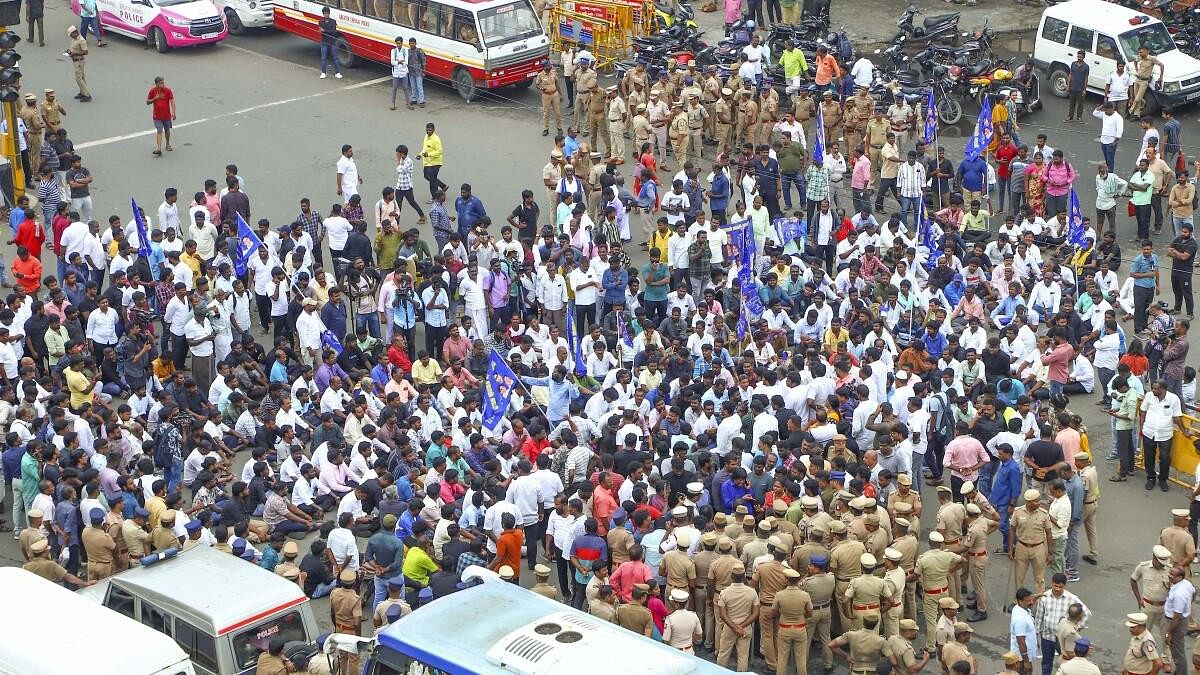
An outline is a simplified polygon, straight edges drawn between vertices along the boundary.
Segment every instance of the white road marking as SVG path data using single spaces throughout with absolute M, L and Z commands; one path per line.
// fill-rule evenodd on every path
M 237 110 L 175 124 L 173 128 L 178 129 L 242 115 L 261 110 L 371 86 L 390 81 L 390 76 L 385 76 L 325 91 L 263 103 Z M 75 145 L 76 149 L 82 150 L 155 135 L 155 131 L 151 129 L 128 134 L 112 136 L 105 138 L 80 143 Z

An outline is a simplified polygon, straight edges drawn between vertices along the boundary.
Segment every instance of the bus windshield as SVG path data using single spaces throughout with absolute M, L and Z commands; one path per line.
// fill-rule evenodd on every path
M 495 46 L 536 36 L 542 33 L 542 28 L 529 0 L 518 0 L 512 3 L 478 11 L 478 19 L 483 41 L 486 46 Z
M 1132 59 L 1136 58 L 1138 49 L 1143 46 L 1147 47 L 1150 56 L 1156 56 L 1177 48 L 1173 40 L 1163 23 L 1155 23 L 1128 31 L 1120 35 L 1121 46 L 1128 58 Z

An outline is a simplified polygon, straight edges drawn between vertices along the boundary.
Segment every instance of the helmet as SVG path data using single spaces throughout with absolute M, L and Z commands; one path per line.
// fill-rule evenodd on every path
M 756 25 L 754 21 L 752 20 L 747 20 L 745 23 L 745 28 L 752 31 L 755 29 Z
M 949 73 L 951 77 L 956 78 L 960 77 L 962 74 L 962 68 L 957 65 L 952 65 L 949 69 Z

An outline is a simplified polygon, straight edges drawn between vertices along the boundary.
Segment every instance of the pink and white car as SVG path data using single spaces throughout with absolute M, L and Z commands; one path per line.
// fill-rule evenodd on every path
M 217 43 L 228 36 L 228 27 L 222 12 L 212 0 L 97 0 L 96 4 L 101 25 L 105 33 L 111 32 L 147 42 L 161 52 L 177 47 L 185 47 Z M 80 0 L 71 0 L 71 9 L 77 16 L 80 12 Z

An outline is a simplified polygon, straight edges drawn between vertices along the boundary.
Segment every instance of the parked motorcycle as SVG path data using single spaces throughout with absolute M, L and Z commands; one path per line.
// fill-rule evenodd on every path
M 655 26 L 661 31 L 679 23 L 696 30 L 695 12 L 690 3 L 685 0 L 673 0 L 673 2 L 661 2 L 656 0 L 654 7 Z
M 912 42 L 928 42 L 936 40 L 948 40 L 955 43 L 958 39 L 958 25 L 961 13 L 957 12 L 946 14 L 924 17 L 921 26 L 914 26 L 914 19 L 921 11 L 914 5 L 910 5 L 897 24 L 899 31 L 893 41 L 894 42 L 903 37 Z

